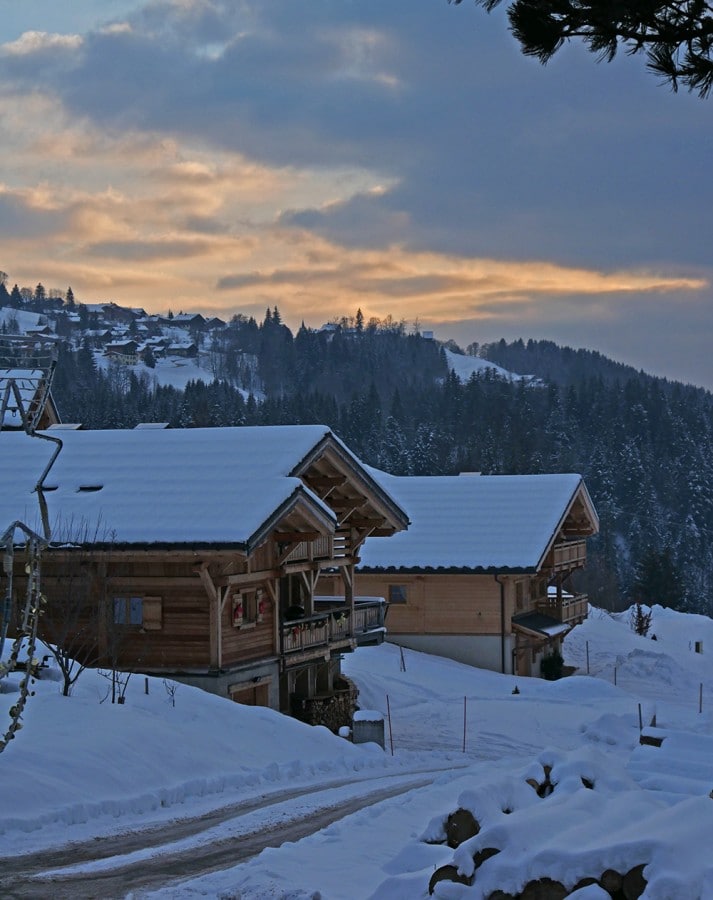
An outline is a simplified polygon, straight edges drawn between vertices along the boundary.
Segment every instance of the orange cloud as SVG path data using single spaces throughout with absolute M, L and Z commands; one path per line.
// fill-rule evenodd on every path
M 12 281 L 31 286 L 41 280 L 47 288 L 72 286 L 79 300 L 111 300 L 156 311 L 171 308 L 200 309 L 224 315 L 278 305 L 289 323 L 325 321 L 361 307 L 365 314 L 443 323 L 474 319 L 534 319 L 540 309 L 580 298 L 578 315 L 598 319 L 613 315 L 612 299 L 666 292 L 696 297 L 709 283 L 701 276 L 648 271 L 601 271 L 538 261 L 477 259 L 436 252 L 415 252 L 397 244 L 376 249 L 345 247 L 300 228 L 283 225 L 285 209 L 328 207 L 360 194 L 388 192 L 394 184 L 379 173 L 357 168 L 318 169 L 268 166 L 227 151 L 213 151 L 197 143 L 148 134 L 99 132 L 82 121 L 71 121 L 51 98 L 37 94 L 30 97 L 0 96 L 10 149 L 0 199 L 9 201 L 8 228 L 3 231 L 4 266 Z M 371 36 L 358 34 L 354 51 L 354 66 L 369 57 Z

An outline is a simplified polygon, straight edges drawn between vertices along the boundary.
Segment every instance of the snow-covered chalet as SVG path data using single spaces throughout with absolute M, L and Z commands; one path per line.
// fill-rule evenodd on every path
M 354 572 L 363 540 L 391 536 L 408 527 L 408 517 L 388 492 L 330 430 L 323 426 L 274 426 L 207 429 L 49 430 L 44 440 L 21 432 L 0 434 L 0 511 L 4 520 L 18 519 L 43 534 L 42 506 L 52 539 L 42 556 L 42 585 L 49 602 L 40 623 L 40 637 L 65 632 L 65 640 L 90 665 L 153 674 L 188 683 L 243 703 L 264 705 L 333 727 L 350 722 L 355 691 L 340 673 L 340 657 L 362 641 L 383 639 L 383 604 L 354 604 Z M 315 605 L 315 584 L 325 569 L 341 584 L 341 601 Z M 18 556 L 15 586 L 22 592 L 23 564 Z
M 494 671 L 524 675 L 539 675 L 542 658 L 559 650 L 563 636 L 587 615 L 587 597 L 570 589 L 570 577 L 586 564 L 586 539 L 598 531 L 598 517 L 581 475 L 573 474 L 511 475 L 463 474 L 459 476 L 395 477 L 371 468 L 372 475 L 409 515 L 409 529 L 385 542 L 366 540 L 357 569 L 358 593 L 383 596 L 388 602 L 387 639 L 403 646 L 440 655 Z M 327 575 L 319 587 L 330 593 L 339 588 Z

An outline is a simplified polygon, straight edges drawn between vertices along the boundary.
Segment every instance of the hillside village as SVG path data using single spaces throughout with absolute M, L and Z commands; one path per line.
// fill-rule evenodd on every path
M 0 490 L 3 512 L 3 613 L 0 634 L 0 693 L 10 693 L 9 724 L 0 736 L 0 761 L 16 767 L 32 731 L 20 731 L 41 711 L 33 688 L 49 679 L 69 699 L 98 677 L 107 681 L 102 702 L 137 704 L 136 685 L 143 682 L 147 694 L 162 684 L 173 706 L 177 690 L 201 689 L 206 709 L 223 699 L 265 711 L 253 722 L 257 735 L 282 732 L 282 725 L 264 716 L 277 713 L 317 728 L 317 743 L 296 731 L 290 740 L 310 753 L 342 753 L 318 742 L 351 740 L 348 766 L 377 766 L 373 742 L 393 745 L 388 695 L 385 708 L 358 659 L 391 660 L 405 672 L 423 650 L 442 665 L 467 663 L 471 670 L 502 680 L 512 698 L 541 696 L 528 682 L 559 683 L 564 675 L 589 673 L 589 643 L 585 663 L 570 642 L 592 610 L 582 584 L 590 547 L 602 524 L 583 476 L 566 472 L 507 474 L 394 474 L 366 464 L 330 426 L 312 424 L 246 424 L 217 427 L 167 427 L 169 422 L 145 421 L 123 429 L 83 428 L 81 422 L 63 422 L 51 390 L 69 343 L 75 355 L 90 353 L 97 371 L 150 370 L 166 360 L 213 359 L 213 367 L 224 367 L 231 326 L 183 314 L 161 317 L 110 305 L 87 313 L 1 311 L 5 365 L 0 371 Z M 572 748 L 572 736 L 563 732 L 559 747 L 548 747 L 513 775 L 481 774 L 482 789 L 463 793 L 449 813 L 423 822 L 420 843 L 438 849 L 414 851 L 416 877 L 394 866 L 375 897 L 449 895 L 459 885 L 491 900 L 505 884 L 523 899 L 538 890 L 565 898 L 595 885 L 600 897 L 643 897 L 648 886 L 670 882 L 671 863 L 662 863 L 659 818 L 680 833 L 676 846 L 686 843 L 679 803 L 688 804 L 696 821 L 707 822 L 705 775 L 682 790 L 680 775 L 651 795 L 651 758 L 632 752 L 630 769 Z M 507 848 L 509 829 L 497 816 L 517 811 L 513 834 L 538 818 L 537 800 L 555 792 L 565 820 L 575 823 L 579 810 L 601 825 L 603 803 L 622 834 L 574 856 L 568 865 L 547 866 L 545 852 L 535 841 L 526 871 L 513 871 Z M 640 738 L 673 749 L 659 754 L 678 773 L 708 745 L 674 729 L 684 722 L 667 709 L 669 730 L 644 729 L 639 703 Z M 645 837 L 636 850 L 621 849 L 626 826 L 616 798 L 624 788 L 643 816 Z M 631 751 L 630 713 L 615 725 L 598 718 L 593 731 L 616 744 L 618 758 Z M 475 364 L 477 380 L 545 393 L 545 384 Z M 710 876 L 693 857 L 676 883 L 699 886 Z M 349 322 L 323 329 L 321 341 L 359 340 Z M 448 367 L 451 350 L 419 336 L 426 352 Z M 579 702 L 599 710 L 599 691 L 586 685 Z M 238 357 L 253 378 L 260 373 L 259 354 Z M 494 789 L 504 807 L 498 815 L 483 799 Z M 651 626 L 651 613 L 639 606 L 642 639 Z M 393 644 L 400 656 L 368 656 Z M 255 898 L 272 889 L 260 874 Z M 237 330 L 254 331 L 259 326 L 239 320 Z M 598 795 L 585 804 L 581 786 Z M 664 812 L 657 791 L 669 791 Z M 707 674 L 699 685 L 701 711 Z M 417 762 L 399 761 L 408 773 Z M 465 753 L 467 696 L 463 708 Z M 258 402 L 269 406 L 270 390 Z
M 388 475 L 369 469 L 325 426 L 300 425 L 167 429 L 164 423 L 144 423 L 131 430 L 90 430 L 58 421 L 50 397 L 55 360 L 44 369 L 4 369 L 0 448 L 8 597 L 18 588 L 27 598 L 29 612 L 6 615 L 13 635 L 38 631 L 64 669 L 64 692 L 69 695 L 79 665 L 165 676 L 241 702 L 267 706 L 334 730 L 351 724 L 358 696 L 339 668 L 341 656 L 363 644 L 384 641 L 385 609 L 393 608 L 400 643 L 463 658 L 462 642 L 470 646 L 466 661 L 499 671 L 524 675 L 559 674 L 562 637 L 586 615 L 586 595 L 572 592 L 569 579 L 586 565 L 586 538 L 599 530 L 597 514 L 580 475 L 552 475 L 404 478 L 391 482 Z M 393 551 L 375 559 L 370 546 L 405 530 L 415 535 L 416 546 L 393 543 Z M 18 359 L 28 342 L 47 344 L 48 333 L 6 336 Z M 40 621 L 32 614 L 41 558 L 46 607 Z M 420 497 L 397 501 L 397 483 L 419 485 Z M 12 559 L 16 528 L 23 530 L 29 555 Z M 498 540 L 484 543 L 481 536 L 495 529 Z M 410 623 L 400 622 L 399 605 L 408 610 Z M 478 596 L 477 615 L 471 613 L 472 597 Z M 422 571 L 439 573 L 426 583 Z
M 615 609 L 638 598 L 709 613 L 713 559 L 713 504 L 708 486 L 713 479 L 713 398 L 708 391 L 653 377 L 591 352 L 559 347 L 545 340 L 459 347 L 392 320 L 366 321 L 358 313 L 316 328 L 300 327 L 294 335 L 274 308 L 266 310 L 262 323 L 238 313 L 225 324 L 183 313 L 150 316 L 115 304 L 81 304 L 68 292 L 51 291 L 48 299 L 39 288 L 6 291 L 0 328 L 7 333 L 46 331 L 40 338 L 58 350 L 52 395 L 61 422 L 91 429 L 127 429 L 142 423 L 167 423 L 171 428 L 320 423 L 332 429 L 364 463 L 393 475 L 451 475 L 471 471 L 493 474 L 580 473 L 585 479 L 601 520 L 600 533 L 590 541 L 589 565 L 577 576 L 576 590 L 587 594 L 601 607 Z
M 0 306 L 0 334 L 33 336 L 59 342 L 65 342 L 76 349 L 83 347 L 93 350 L 97 359 L 129 366 L 143 363 L 147 370 L 155 368 L 156 360 L 170 358 L 198 360 L 199 350 L 208 346 L 215 353 L 220 345 L 220 335 L 227 330 L 227 323 L 218 318 L 206 319 L 201 314 L 186 314 L 148 315 L 143 309 L 122 307 L 113 302 L 80 304 L 75 302 L 71 293 L 69 302 L 56 298 L 52 300 L 43 299 L 41 290 L 40 297 L 18 307 L 10 305 Z M 12 294 L 5 298 L 8 303 L 12 302 Z M 199 371 L 198 376 L 207 374 Z

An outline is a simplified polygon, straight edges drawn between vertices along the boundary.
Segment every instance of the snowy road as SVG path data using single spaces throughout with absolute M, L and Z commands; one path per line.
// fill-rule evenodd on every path
M 109 900 L 128 896 L 143 897 L 152 891 L 169 888 L 171 882 L 234 866 L 260 853 L 263 849 L 297 841 L 361 809 L 430 784 L 445 773 L 440 769 L 428 773 L 342 779 L 320 787 L 312 786 L 280 791 L 164 826 L 18 857 L 0 858 L 0 895 L 6 900 L 25 898 L 64 900 Z

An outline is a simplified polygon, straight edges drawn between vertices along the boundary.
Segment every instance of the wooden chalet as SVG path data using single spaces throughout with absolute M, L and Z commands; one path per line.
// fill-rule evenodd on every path
M 47 428 L 60 422 L 59 414 L 51 394 L 51 387 L 56 364 L 56 346 L 55 341 L 26 335 L 1 335 L 0 340 L 0 430 L 15 430 L 32 431 L 38 428 Z
M 587 597 L 569 589 L 569 578 L 586 563 L 586 538 L 598 532 L 598 518 L 584 483 L 580 475 L 395 477 L 371 470 L 382 486 L 402 506 L 412 520 L 408 530 L 387 542 L 366 541 L 357 570 L 358 593 L 383 596 L 388 602 L 388 641 L 496 671 L 525 675 L 539 675 L 542 657 L 559 649 L 564 634 L 587 616 Z M 330 595 L 337 587 L 326 577 L 319 586 Z
M 46 503 L 52 541 L 42 556 L 42 584 L 49 601 L 39 634 L 57 635 L 70 624 L 66 642 L 78 647 L 91 665 L 165 676 L 244 703 L 264 705 L 333 727 L 349 722 L 356 694 L 340 675 L 340 656 L 354 649 L 361 634 L 374 633 L 383 623 L 382 604 L 354 605 L 354 569 L 364 538 L 388 537 L 408 526 L 406 514 L 339 439 L 323 426 L 278 426 L 213 429 L 49 432 L 62 443 L 56 459 L 36 491 L 34 487 L 55 447 L 25 434 L 0 435 L 0 504 L 23 512 L 23 522 L 39 528 L 39 501 Z M 340 599 L 316 608 L 314 599 L 316 579 L 327 568 L 341 585 Z M 78 633 L 91 635 L 84 643 L 74 641 Z M 22 572 L 18 570 L 15 581 L 21 590 Z
M 106 344 L 104 348 L 104 355 L 125 364 L 132 365 L 138 363 L 138 354 L 139 344 L 131 338 L 126 340 L 113 341 Z

